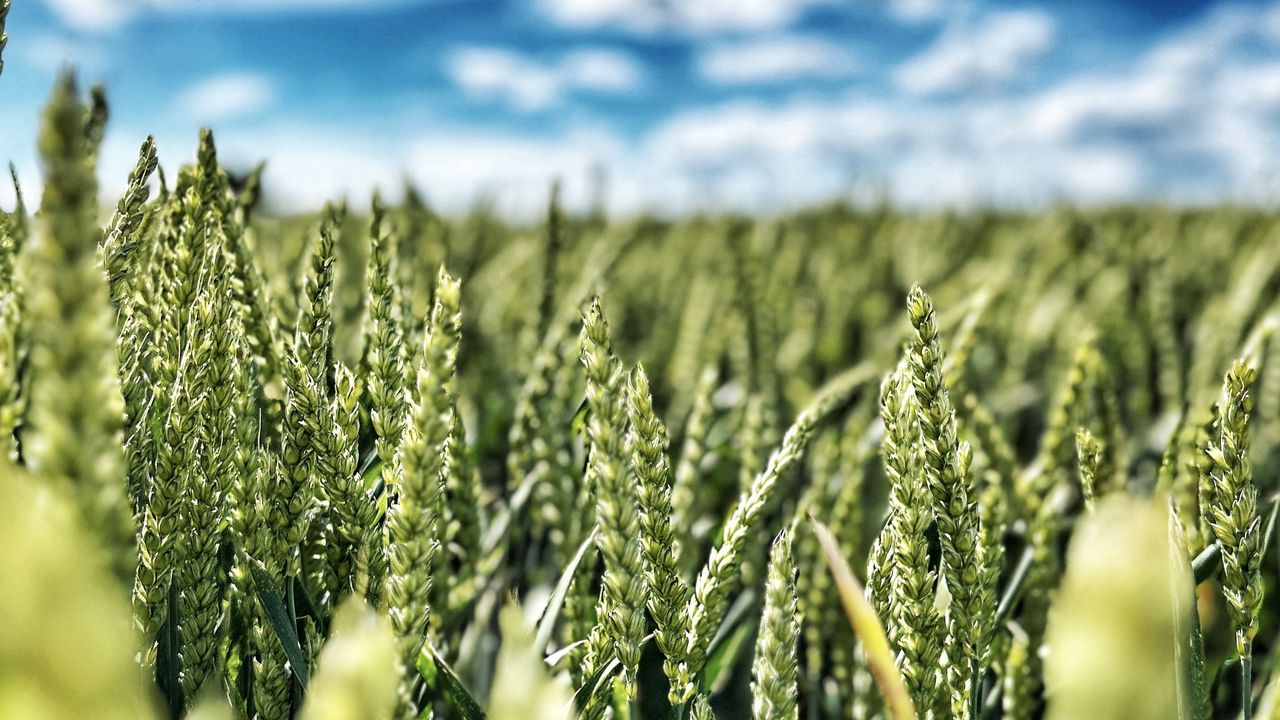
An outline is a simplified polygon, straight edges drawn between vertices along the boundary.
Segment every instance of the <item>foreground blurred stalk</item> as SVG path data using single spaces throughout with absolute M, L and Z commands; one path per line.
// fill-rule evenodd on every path
M 1119 494 L 1099 500 L 1094 511 L 1083 518 L 1071 545 L 1065 576 L 1049 620 L 1045 672 L 1049 720 L 1154 720 L 1190 716 L 1190 700 L 1178 678 L 1184 669 L 1178 666 L 1176 648 L 1187 641 L 1179 632 L 1191 612 L 1192 580 L 1183 555 L 1171 540 L 1169 519 L 1163 503 Z
M 121 434 L 124 407 L 116 367 L 113 318 L 109 307 L 107 283 L 95 257 L 101 233 L 97 226 L 97 184 L 91 167 L 89 142 L 85 132 L 85 108 L 79 101 L 74 76 L 65 72 L 58 81 L 43 116 L 38 146 L 46 181 L 35 235 L 21 257 L 26 292 L 24 309 L 30 336 L 31 393 L 24 444 L 28 467 L 73 498 L 84 522 L 108 551 L 115 576 L 124 584 L 132 577 L 136 558 L 133 517 L 126 491 Z

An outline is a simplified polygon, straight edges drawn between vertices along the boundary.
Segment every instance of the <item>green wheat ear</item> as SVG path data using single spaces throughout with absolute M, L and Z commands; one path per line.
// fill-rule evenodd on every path
M 112 300 L 118 306 L 128 301 L 132 286 L 134 267 L 138 262 L 137 255 L 143 244 L 142 240 L 138 237 L 150 191 L 150 178 L 158 166 L 157 152 L 153 137 L 148 136 L 140 148 L 138 160 L 129 174 L 125 191 L 119 200 L 99 248 L 99 255 L 109 281 Z
M 399 502 L 388 510 L 389 572 L 386 583 L 385 604 L 398 640 L 404 678 L 400 686 L 397 715 L 403 717 L 413 716 L 414 710 L 412 669 L 427 634 L 432 612 L 444 610 L 429 606 L 443 531 L 444 475 L 446 471 L 448 437 L 454 426 L 454 379 L 460 330 L 460 285 L 442 269 L 424 343 L 422 367 L 418 368 L 410 416 L 396 459 L 397 486 L 400 490 Z
M 462 337 L 461 284 L 441 266 L 438 272 L 435 289 L 436 299 L 429 322 L 432 339 L 424 360 L 431 374 L 442 379 L 449 404 L 450 429 L 444 449 L 444 532 L 441 539 L 446 549 L 444 571 L 450 580 L 438 586 L 443 598 L 437 601 L 441 610 L 460 610 L 472 600 L 494 563 L 498 562 L 499 551 L 491 550 L 486 554 L 481 542 L 482 519 L 480 509 L 484 487 L 467 442 L 467 429 L 458 410 L 457 373 L 457 356 Z
M 383 466 L 383 476 L 388 486 L 394 487 L 394 456 L 400 441 L 407 407 L 404 383 L 404 353 L 398 289 L 395 284 L 394 247 L 395 236 L 390 231 L 385 208 L 376 195 L 373 200 L 368 264 L 366 271 L 367 315 L 363 329 L 364 353 L 359 375 L 364 378 L 369 398 L 369 417 L 375 436 L 375 450 Z
M 20 459 L 19 448 L 16 435 L 21 419 L 22 408 L 21 403 L 19 373 L 20 357 L 19 335 L 20 315 L 16 297 L 7 293 L 0 293 L 0 450 L 7 459 L 16 465 Z
M 1249 422 L 1253 409 L 1252 389 L 1257 376 L 1256 368 L 1237 360 L 1225 376 L 1214 423 L 1214 433 L 1203 453 L 1209 462 L 1203 466 L 1201 485 L 1201 515 L 1222 547 L 1222 587 L 1235 633 L 1235 644 L 1241 667 L 1241 694 L 1245 718 L 1250 717 L 1252 648 L 1263 599 L 1262 569 L 1264 534 L 1262 530 L 1263 519 L 1257 512 L 1258 491 L 1248 459 L 1249 441 Z
M 664 656 L 664 672 L 671 681 L 678 677 L 679 665 L 685 658 L 688 624 L 684 611 L 690 592 L 681 576 L 671 522 L 671 477 L 666 451 L 669 442 L 666 429 L 655 413 L 648 378 L 642 366 L 638 365 L 631 374 L 627 390 L 627 407 L 630 427 L 626 438 L 632 469 L 636 477 L 636 491 L 640 512 L 642 553 L 648 597 L 648 608 L 657 628 L 654 637 Z M 672 703 L 680 701 L 674 691 L 668 696 Z
M 691 705 L 690 716 L 690 720 L 716 720 L 706 695 L 698 695 L 693 701 Z
M 879 539 L 881 572 L 887 574 L 887 588 L 880 590 L 888 604 L 885 620 L 889 637 L 899 650 L 897 661 L 915 705 L 921 708 L 937 707 L 940 697 L 937 685 L 937 669 L 944 633 L 942 618 L 935 608 L 937 574 L 929 568 L 929 550 L 926 534 L 933 522 L 930 490 L 926 483 L 919 444 L 919 413 L 905 365 L 901 366 L 881 384 L 880 412 L 885 428 L 882 451 L 886 475 L 890 481 L 889 500 L 889 518 Z
M 217 675 L 218 626 L 228 579 L 217 556 L 222 545 L 222 525 L 227 516 L 227 501 L 237 474 L 234 453 L 236 438 L 236 369 L 233 364 L 239 353 L 243 336 L 231 295 L 226 256 L 220 243 L 208 244 L 207 281 L 199 296 L 190 320 L 188 362 L 195 372 L 191 379 L 193 396 L 200 399 L 195 420 L 198 443 L 195 449 L 196 467 L 183 475 L 181 518 L 184 529 L 177 546 L 180 564 L 176 578 L 180 584 L 179 603 L 183 696 L 194 699 L 207 679 Z
M 941 569 L 952 599 L 948 619 L 948 655 L 956 657 L 949 671 L 953 705 L 959 716 L 976 720 L 979 705 L 983 665 L 991 632 L 995 606 L 995 559 L 986 549 L 970 471 L 971 448 L 958 439 L 955 412 L 946 389 L 943 368 L 944 358 L 931 299 L 917 286 L 910 291 L 907 304 L 914 332 L 909 357 L 912 382 L 915 391 L 922 444 L 924 475 L 931 490 L 942 555 Z
M 719 382 L 719 369 L 713 365 L 707 365 L 702 371 L 698 379 L 691 408 L 685 422 L 682 447 L 673 474 L 671 495 L 672 515 L 671 525 L 676 535 L 676 552 L 681 564 L 682 577 L 687 577 L 694 560 L 692 526 L 698 514 L 697 493 L 698 484 L 702 477 L 702 465 L 710 450 L 707 436 L 714 417 L 712 396 Z
M 784 529 L 774 541 L 769 563 L 765 592 L 765 603 L 752 668 L 753 720 L 796 720 L 798 716 L 798 703 L 797 699 L 799 618 L 797 608 L 796 571 L 791 548 L 791 533 Z
M 1076 435 L 1076 444 L 1081 485 L 1083 498 L 1088 506 L 1092 507 L 1099 493 L 1099 476 L 1102 471 L 1103 451 L 1103 443 L 1086 428 L 1078 428 Z
M 322 409 L 316 421 L 320 428 L 317 438 L 317 470 L 322 480 L 319 489 L 326 502 L 329 516 L 325 529 L 326 580 L 330 604 L 335 605 L 353 591 L 359 591 L 367 597 L 379 594 L 369 589 L 382 578 L 385 571 L 385 550 L 379 523 L 377 503 L 371 499 L 357 471 L 360 383 L 348 367 L 339 363 L 334 368 L 334 396 L 329 406 Z M 324 393 L 312 383 L 314 394 Z
M 333 329 L 332 304 L 335 268 L 335 241 L 342 218 L 332 206 L 327 206 L 323 212 L 315 244 L 312 249 L 306 273 L 303 279 L 294 342 L 299 359 L 313 381 L 328 395 L 331 384 L 331 359 L 333 355 L 332 341 Z
M 645 587 L 640 535 L 640 523 L 635 488 L 627 474 L 625 433 L 627 418 L 624 371 L 621 363 L 613 353 L 609 329 L 598 298 L 592 302 L 583 323 L 581 338 L 581 356 L 587 379 L 587 402 L 591 412 L 586 425 L 590 448 L 588 466 L 588 484 L 595 488 L 597 500 L 597 545 L 604 560 L 603 588 L 598 613 L 602 624 L 599 639 L 608 642 L 625 671 L 628 696 L 634 697 L 636 676 L 640 659 L 640 644 L 645 632 Z M 599 643 L 591 643 L 597 663 L 607 657 Z

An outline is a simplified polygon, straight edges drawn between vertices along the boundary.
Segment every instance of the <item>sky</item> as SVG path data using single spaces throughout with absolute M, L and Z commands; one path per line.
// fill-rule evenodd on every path
M 1132 201 L 1273 203 L 1280 188 L 1280 1 L 1008 2 L 1001 0 L 13 0 L 0 85 L 0 160 L 12 159 L 27 187 L 40 186 L 34 149 L 39 113 L 59 68 L 74 66 L 83 84 L 105 83 L 112 110 L 99 170 L 104 194 L 118 193 L 146 134 L 155 134 L 162 163 L 171 172 L 194 157 L 198 128 L 212 127 L 224 165 L 240 170 L 265 160 L 267 201 L 279 211 L 304 211 L 341 196 L 360 206 L 375 188 L 394 198 L 408 179 L 445 212 L 461 212 L 483 200 L 512 215 L 535 215 L 557 179 L 571 208 L 584 208 L 598 195 L 612 212 L 781 211 L 836 199 L 893 202 L 918 208 L 1033 207 L 1066 201 L 1092 205 Z M 8 208 L 13 191 L 0 185 L 0 204 Z

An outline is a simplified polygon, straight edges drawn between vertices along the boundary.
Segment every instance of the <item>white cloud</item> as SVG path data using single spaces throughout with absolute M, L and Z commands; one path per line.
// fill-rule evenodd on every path
M 913 96 L 798 98 L 778 104 L 740 101 L 686 112 L 669 119 L 646 138 L 644 155 L 671 177 L 671 186 L 692 188 L 701 202 L 747 210 L 782 208 L 851 193 L 861 182 L 884 188 L 893 200 L 910 206 L 1037 205 L 1064 199 L 1087 203 L 1126 201 L 1150 195 L 1176 200 L 1192 198 L 1198 187 L 1165 178 L 1163 152 L 1183 152 L 1223 169 L 1235 189 L 1248 186 L 1280 148 L 1280 129 L 1275 122 L 1249 122 L 1242 103 L 1218 102 L 1209 119 L 1188 108 L 1200 96 L 1186 92 L 1184 81 L 1139 64 L 1131 76 L 1078 78 L 1027 96 L 1004 96 L 981 103 Z M 1248 80 L 1248 91 L 1238 94 L 1259 106 L 1272 107 L 1273 85 L 1280 83 L 1280 71 L 1251 66 L 1238 74 Z
M 368 9 L 384 6 L 406 4 L 409 0 L 147 0 L 43 0 L 67 27 L 82 33 L 101 33 L 110 32 L 139 17 L 156 13 L 178 13 L 207 14 L 281 12 L 339 8 Z
M 646 154 L 657 162 L 703 169 L 722 169 L 737 163 L 768 163 L 788 155 L 801 155 L 819 150 L 823 146 L 833 150 L 847 151 L 871 147 L 878 141 L 887 141 L 890 131 L 887 125 L 851 133 L 858 117 L 870 119 L 869 126 L 877 125 L 869 109 L 856 106 L 842 107 L 839 103 L 794 101 L 775 108 L 758 102 L 738 101 L 714 107 L 688 111 L 670 118 L 653 131 L 646 140 L 649 150 Z
M 282 127 L 259 132 L 221 134 L 218 139 L 220 159 L 246 168 L 257 162 L 266 154 L 267 164 L 263 179 L 265 196 L 274 208 L 286 212 L 295 212 L 320 208 L 325 202 L 346 198 L 356 207 L 366 206 L 374 190 L 378 188 L 394 198 L 401 185 L 402 157 L 392 148 L 374 138 L 358 137 L 335 131 Z
M 1055 42 L 1056 23 L 1047 13 L 1036 10 L 1017 10 L 991 13 L 973 27 L 949 28 L 935 44 L 899 67 L 894 74 L 895 83 L 904 91 L 915 94 L 927 94 L 989 89 L 1001 87 L 1016 79 L 1029 63 L 1046 54 Z
M 454 127 L 435 127 L 409 135 L 352 134 L 349 129 L 279 124 L 266 128 L 240 127 L 218 134 L 220 158 L 242 168 L 267 155 L 265 186 L 273 206 L 288 211 L 311 209 L 339 196 L 361 205 L 375 186 L 394 196 L 403 176 L 413 179 L 439 208 L 459 213 L 481 198 L 491 198 L 502 212 L 533 218 L 543 211 L 550 181 L 564 180 L 567 204 L 580 208 L 587 206 L 592 170 L 599 165 L 608 172 L 610 209 L 626 213 L 647 210 L 674 213 L 705 209 L 777 211 L 848 195 L 861 183 L 882 184 L 896 202 L 922 207 L 1040 203 L 1062 198 L 1101 202 L 1132 198 L 1146 188 L 1147 172 L 1142 155 L 1114 143 L 1040 137 L 1023 126 L 993 136 L 992 127 L 1017 125 L 1026 108 L 1007 100 L 983 111 L 939 112 L 935 103 L 842 98 L 796 99 L 776 105 L 739 101 L 677 114 L 636 140 L 597 128 L 573 128 L 546 138 L 519 132 L 480 132 Z M 122 181 L 136 151 L 136 137 L 121 149 L 104 153 L 103 176 Z M 178 148 L 178 159 L 162 156 L 167 168 L 189 160 L 194 137 L 160 138 L 162 150 Z
M 112 31 L 124 24 L 134 15 L 137 6 L 124 0 L 45 0 L 45 4 L 70 28 L 77 31 L 91 33 Z
M 490 48 L 467 48 L 454 53 L 448 60 L 448 74 L 466 92 L 474 97 L 499 100 L 524 113 L 545 109 L 560 102 L 560 87 L 554 72 L 509 51 Z
M 275 90 L 272 83 L 264 76 L 251 73 L 228 73 L 207 78 L 184 90 L 177 99 L 177 107 L 187 118 L 202 123 L 208 123 L 256 114 L 267 108 L 274 102 Z
M 1164 39 L 1126 65 L 1071 75 L 1038 88 L 968 97 L 962 91 L 992 86 L 960 83 L 955 93 L 890 88 L 872 96 L 866 88 L 766 102 L 737 100 L 674 113 L 637 138 L 600 128 L 572 126 L 550 136 L 536 136 L 518 125 L 506 132 L 388 123 L 411 131 L 303 123 L 232 127 L 218 135 L 220 156 L 242 168 L 266 155 L 268 196 L 283 210 L 309 209 L 343 194 L 360 204 L 376 186 L 393 195 L 405 175 L 414 179 L 438 207 L 459 212 L 481 197 L 492 197 L 500 210 L 528 217 L 542 213 L 550 180 L 563 179 L 569 205 L 585 207 L 593 167 L 607 168 L 611 208 L 625 212 L 653 209 L 669 212 L 724 208 L 766 213 L 855 193 L 859 186 L 882 188 L 894 201 L 912 206 L 1035 205 L 1060 200 L 1101 203 L 1143 198 L 1209 202 L 1226 198 L 1275 201 L 1280 142 L 1280 35 L 1271 37 L 1267 18 L 1280 17 L 1280 3 L 1268 9 L 1223 10 Z M 553 108 L 576 93 L 627 92 L 646 79 L 633 60 L 606 48 L 590 48 L 543 57 L 474 47 L 480 54 L 454 68 L 460 85 L 510 106 Z M 100 165 L 106 192 L 119 192 L 142 135 L 129 135 L 122 146 L 113 127 Z M 166 169 L 190 160 L 196 138 L 193 126 L 184 135 L 158 137 Z M 965 56 L 970 71 L 1003 77 L 1002 62 Z M 0 136 L 20 136 L 5 123 L 17 123 L 0 112 Z M 706 43 L 708 57 L 715 48 L 751 46 L 742 39 L 735 43 Z M 944 31 L 936 49 L 960 35 L 954 26 Z M 28 176 L 36 168 L 34 157 L 18 158 Z M 40 193 L 33 180 L 25 186 L 30 197 Z M 222 102 L 233 93 L 213 93 Z
M 1256 43 L 1264 38 L 1266 12 L 1234 6 L 1220 11 L 1150 48 L 1127 70 L 1102 74 L 1080 74 L 1028 97 L 1007 110 L 1003 133 L 1021 133 L 1020 142 L 1068 147 L 1125 146 L 1153 172 L 1144 177 L 1142 191 L 1175 201 L 1207 202 L 1227 198 L 1262 200 L 1275 191 L 1276 158 L 1280 156 L 1280 66 L 1273 53 L 1258 56 Z M 1094 174 L 1100 184 L 1117 173 L 1101 166 Z M 1068 157 L 1078 163 L 1079 153 Z
M 846 76 L 856 69 L 856 63 L 851 52 L 842 46 L 815 38 L 796 36 L 780 36 L 765 39 L 713 45 L 701 54 L 698 60 L 698 72 L 710 82 L 727 85 L 775 83 L 791 81 L 805 77 L 833 78 Z
M 589 199 L 589 178 L 597 164 L 615 167 L 632 164 L 621 159 L 627 148 L 622 140 L 606 132 L 586 129 L 572 130 L 554 137 L 532 137 L 515 134 L 479 133 L 446 129 L 420 137 L 409 144 L 409 158 L 415 180 L 431 194 L 432 201 L 448 208 L 464 208 L 483 196 L 494 198 L 502 210 L 520 217 L 532 217 L 544 212 L 548 191 L 553 181 L 562 179 L 566 205 L 584 209 Z
M 279 127 L 260 133 L 228 134 L 219 137 L 220 154 L 247 165 L 256 159 L 250 153 L 264 147 L 272 148 L 263 186 L 270 201 L 283 211 L 310 210 L 329 200 L 345 196 L 357 207 L 365 205 L 374 187 L 395 198 L 405 177 L 424 190 L 434 206 L 448 212 L 463 212 L 482 199 L 493 202 L 497 210 L 512 217 L 529 218 L 543 214 L 551 182 L 562 180 L 565 204 L 572 209 L 588 207 L 591 172 L 597 163 L 618 167 L 625 145 L 609 134 L 587 130 L 569 131 L 559 136 L 539 138 L 505 133 L 480 133 L 458 128 L 437 128 L 419 135 L 386 142 L 371 138 L 352 138 L 340 131 Z
M 920 23 L 934 21 L 941 19 L 945 16 L 946 8 L 943 0 L 887 0 L 886 9 L 890 16 L 901 22 L 908 23 Z
M 720 30 L 756 30 L 785 27 L 796 20 L 803 11 L 816 4 L 815 0 L 693 0 L 683 3 L 670 3 L 671 6 L 681 8 L 681 21 L 693 30 L 709 31 Z
M 1239 46 L 1260 24 L 1257 17 L 1241 8 L 1227 8 L 1147 49 L 1127 70 L 1105 73 L 1078 73 L 1050 87 L 1032 94 L 1025 104 L 1029 130 L 1044 140 L 1063 141 L 1082 136 L 1141 132 L 1149 134 L 1199 130 L 1202 118 L 1219 110 L 1263 109 L 1272 105 L 1280 91 L 1280 63 L 1255 61 Z
M 517 132 L 481 132 L 455 126 L 434 126 L 405 133 L 353 132 L 352 128 L 338 123 L 298 122 L 271 122 L 266 124 L 237 126 L 216 133 L 219 160 L 228 167 L 242 171 L 265 159 L 264 198 L 273 210 L 288 213 L 315 210 L 327 202 L 345 198 L 354 208 L 366 207 L 375 188 L 395 202 L 407 177 L 424 190 L 433 206 L 450 213 L 464 213 L 480 200 L 492 201 L 497 211 L 518 218 L 534 218 L 544 213 L 551 182 L 562 180 L 565 205 L 575 210 L 587 209 L 591 196 L 591 172 L 598 163 L 616 170 L 635 166 L 624 140 L 603 130 L 575 127 L 556 135 L 539 137 Z M 118 129 L 107 134 L 98 168 L 104 193 L 113 200 L 122 189 L 144 135 Z M 193 161 L 198 138 L 193 130 L 156 135 L 161 163 L 172 180 L 177 167 Z M 649 181 L 643 186 L 619 172 L 611 184 L 616 197 L 634 204 L 616 207 L 634 207 L 648 196 Z M 32 157 L 30 182 L 25 174 L 23 190 L 30 202 L 39 198 L 38 174 Z M 6 201 L 7 172 L 0 184 L 0 208 Z
M 1264 34 L 1274 41 L 1280 42 L 1280 3 L 1275 3 L 1264 15 L 1259 26 L 1262 30 Z
M 575 91 L 622 93 L 635 89 L 642 81 L 642 71 L 631 58 L 616 51 L 605 49 L 582 49 L 569 53 L 556 63 L 545 64 L 501 48 L 468 47 L 456 51 L 448 58 L 446 70 L 455 83 L 473 97 L 500 101 L 520 112 L 533 112 L 545 110 L 560 104 L 567 93 Z
M 592 27 L 608 25 L 618 25 L 634 30 L 649 31 L 662 27 L 668 15 L 659 4 L 650 0 L 539 0 L 538 7 L 541 12 L 557 23 L 572 27 Z
M 1087 134 L 1112 133 L 1128 130 L 1157 129 L 1175 123 L 1186 109 L 1187 101 L 1180 79 L 1176 77 L 1143 77 L 1151 82 L 1136 83 L 1130 78 L 1088 78 L 1072 79 L 1034 96 L 1028 104 L 1028 128 L 1042 139 L 1050 141 L 1065 141 Z
M 22 38 L 22 42 L 16 42 L 7 47 L 24 61 L 41 72 L 51 75 L 66 67 L 75 66 L 84 76 L 101 76 L 109 66 L 108 55 L 102 46 L 90 40 L 74 41 L 65 37 L 49 34 L 38 34 Z
M 1230 107 L 1267 112 L 1280 111 L 1280 62 L 1267 62 L 1254 65 L 1232 67 L 1224 69 L 1220 76 L 1221 91 L 1224 104 Z
M 889 166 L 884 157 L 902 149 L 904 140 L 914 135 L 928 136 L 932 130 L 921 125 L 918 117 L 883 104 L 834 99 L 821 101 L 795 100 L 776 106 L 741 101 L 682 113 L 661 124 L 643 142 L 643 156 L 667 179 L 663 187 L 681 189 L 672 200 L 680 209 L 698 205 L 756 211 L 775 210 L 820 201 L 846 192 L 861 170 L 873 170 L 882 174 Z
M 538 7 L 547 17 L 560 24 L 572 27 L 613 27 L 635 32 L 652 32 L 658 30 L 671 30 L 696 33 L 777 29 L 790 25 L 812 6 L 826 3 L 832 0 L 683 0 L 677 3 L 666 0 L 538 0 Z
M 604 49 L 585 49 L 572 52 L 561 61 L 557 69 L 561 82 L 571 88 L 614 93 L 628 92 L 638 87 L 643 82 L 643 72 L 635 61 L 629 57 L 616 51 Z

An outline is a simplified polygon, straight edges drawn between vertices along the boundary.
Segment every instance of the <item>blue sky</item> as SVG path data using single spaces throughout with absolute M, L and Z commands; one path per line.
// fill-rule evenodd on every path
M 1093 204 L 1140 199 L 1193 203 L 1233 200 L 1268 203 L 1277 196 L 1280 152 L 1280 2 L 1024 2 L 945 0 L 102 0 L 14 0 L 0 91 L 0 156 L 14 159 L 27 185 L 39 184 L 33 149 L 38 112 L 59 66 L 74 63 L 85 82 L 105 81 L 113 109 L 101 169 L 104 192 L 117 192 L 145 134 L 155 133 L 167 168 L 191 158 L 200 125 L 213 127 L 224 161 L 236 168 L 267 160 L 266 191 L 279 209 L 306 209 L 343 194 L 359 204 L 375 186 L 393 195 L 408 176 L 441 208 L 460 211 L 483 196 L 511 213 L 535 213 L 553 178 L 562 178 L 570 204 L 585 205 L 594 168 L 603 168 L 610 208 L 623 212 L 717 209 L 782 210 L 833 198 L 889 196 L 908 206 L 1039 205 L 1064 200 Z

